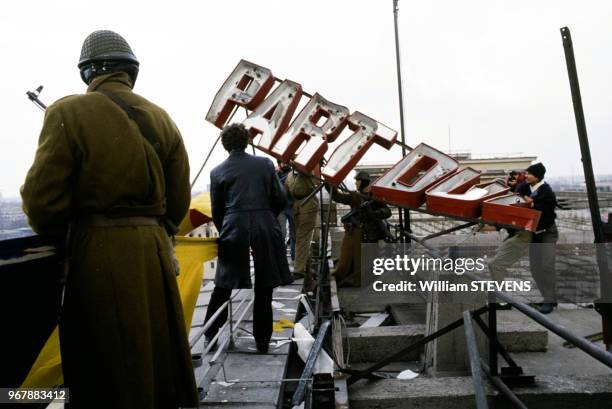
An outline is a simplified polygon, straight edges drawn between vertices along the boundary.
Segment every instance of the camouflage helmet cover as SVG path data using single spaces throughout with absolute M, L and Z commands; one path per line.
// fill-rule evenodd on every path
M 79 68 L 85 65 L 93 62 L 108 61 L 122 61 L 132 63 L 138 66 L 139 63 L 131 48 L 125 39 L 115 32 L 108 30 L 99 30 L 92 33 L 85 39 L 82 48 L 78 65 Z

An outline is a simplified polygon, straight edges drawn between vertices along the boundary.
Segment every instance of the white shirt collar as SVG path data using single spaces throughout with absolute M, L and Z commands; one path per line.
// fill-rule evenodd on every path
M 534 192 L 541 186 L 545 183 L 544 180 L 542 180 L 540 181 L 534 185 L 530 185 L 530 188 L 531 192 Z

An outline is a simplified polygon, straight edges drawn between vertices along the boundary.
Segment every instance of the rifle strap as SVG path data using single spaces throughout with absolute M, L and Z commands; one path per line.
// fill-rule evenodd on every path
M 122 109 L 132 121 L 136 123 L 142 135 L 154 149 L 161 163 L 164 163 L 162 162 L 159 150 L 161 145 L 155 133 L 148 123 L 142 120 L 142 119 L 134 108 L 130 106 L 122 99 L 116 95 L 106 90 L 97 90 L 101 93 L 106 96 Z

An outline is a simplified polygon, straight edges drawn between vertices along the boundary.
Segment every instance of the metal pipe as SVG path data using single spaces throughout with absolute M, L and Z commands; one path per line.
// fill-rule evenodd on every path
M 474 387 L 476 406 L 477 409 L 488 409 L 488 404 L 483 382 L 483 378 L 481 370 L 480 357 L 472 322 L 472 317 L 470 311 L 463 311 L 463 321 L 471 370 Z
M 310 200 L 318 193 L 320 192 L 324 185 L 323 183 L 320 183 L 308 196 L 300 201 L 300 206 L 302 206 L 308 202 Z M 321 204 L 321 208 L 322 210 L 322 206 Z M 322 214 L 321 212 L 321 216 L 322 218 Z M 322 198 L 321 201 L 322 203 Z
M 193 347 L 216 320 L 218 317 L 231 301 L 230 299 L 221 305 L 210 318 L 203 326 L 198 332 L 194 338 L 190 343 L 190 348 L 194 348 Z
M 209 363 L 211 366 L 215 364 L 221 354 L 225 349 L 227 345 L 230 341 L 230 337 L 228 337 L 219 345 L 215 354 L 212 358 Z M 253 295 L 237 320 L 233 328 L 234 332 L 236 330 L 244 318 L 244 317 L 251 307 L 254 301 L 254 292 Z M 231 321 L 225 324 L 231 326 Z M 221 333 L 221 331 L 218 332 Z
M 398 90 L 399 104 L 400 116 L 400 136 L 402 144 L 405 144 L 405 128 L 404 115 L 403 94 L 403 90 L 401 68 L 401 63 L 399 41 L 398 18 L 399 9 L 398 4 L 398 0 L 393 0 L 394 26 L 395 43 L 396 65 L 397 76 Z M 405 156 L 406 155 L 406 151 L 404 147 L 402 147 L 402 155 Z
M 246 289 L 241 289 L 235 294 L 219 308 L 203 326 L 198 332 L 190 344 L 190 348 L 192 348 L 216 319 L 224 308 L 226 308 L 229 303 L 242 292 Z M 239 310 L 243 305 L 246 298 L 243 298 L 240 302 L 237 308 Z M 218 332 L 221 332 L 221 328 Z M 249 290 L 252 291 L 254 290 Z
M 229 343 L 229 348 L 234 348 L 234 333 L 233 328 L 231 324 L 233 321 L 233 309 L 231 301 L 228 305 L 228 313 L 229 317 L 228 319 L 230 324 L 229 329 L 230 334 L 229 335 L 230 342 Z
M 477 224 L 476 222 L 470 222 L 463 224 L 447 229 L 431 234 L 422 238 L 422 241 L 426 241 L 431 239 L 437 237 L 451 233 L 460 230 L 473 226 Z
M 221 133 L 219 133 L 219 134 L 213 145 L 209 151 L 203 163 L 198 172 L 194 178 L 191 184 L 191 188 L 192 190 L 194 186 L 199 177 L 207 163 L 209 159 L 217 144 L 221 138 Z M 236 105 L 233 110 L 227 122 L 231 121 L 238 109 L 238 105 Z
M 329 227 L 331 218 L 331 214 L 332 202 L 331 194 L 328 194 L 328 204 L 327 211 L 324 228 L 322 232 L 323 235 L 322 240 L 322 251 L 321 266 L 320 272 L 323 272 L 324 268 L 327 264 L 327 259 L 328 253 L 327 249 L 328 245 Z M 322 197 L 321 193 L 321 202 L 323 202 Z
M 492 376 L 498 376 L 498 346 L 499 344 L 497 330 L 497 306 L 494 293 L 489 293 L 488 296 L 489 300 L 488 307 L 488 328 L 486 332 L 489 339 L 489 360 Z
M 496 376 L 492 376 L 488 367 L 485 362 L 481 358 L 481 366 L 483 370 L 493 384 L 516 408 L 521 409 L 529 409 L 525 405 L 514 393 L 500 378 Z
M 401 68 L 401 64 L 399 40 L 398 19 L 399 9 L 398 4 L 398 0 L 393 0 L 394 28 L 396 63 L 398 90 L 400 117 L 400 133 L 402 152 L 402 158 L 406 156 L 405 129 L 403 95 L 403 90 Z M 399 223 L 402 229 L 410 232 L 410 218 L 409 211 L 404 208 L 399 208 Z
M 349 377 L 348 381 L 348 385 L 351 385 L 360 379 L 366 377 L 373 372 L 382 368 L 393 362 L 398 361 L 411 351 L 422 346 L 439 337 L 463 325 L 463 318 L 460 318 L 455 321 L 440 329 L 435 332 L 424 337 L 419 340 L 384 359 L 361 371 Z M 487 311 L 487 307 L 484 306 L 471 312 L 475 316 L 481 315 Z
M 233 340 L 232 336 L 233 332 L 231 325 L 232 320 L 231 316 L 228 322 L 227 320 L 223 325 L 217 332 L 208 345 L 205 346 L 202 355 L 206 355 L 210 352 L 217 341 L 228 326 L 229 324 L 230 334 L 230 339 L 233 346 Z M 243 300 L 241 300 L 237 308 L 239 311 L 246 299 L 245 297 Z M 234 296 L 230 299 L 228 307 L 231 308 L 232 304 L 231 302 L 235 296 L 239 294 L 241 290 Z M 215 322 L 212 319 L 207 322 Z M 248 310 L 249 306 L 246 307 Z M 204 331 L 201 332 L 204 333 Z
M 560 29 L 564 50 L 571 92 L 582 162 L 591 217 L 595 241 L 595 243 L 604 243 L 603 224 L 601 218 L 595 181 L 585 120 L 573 48 L 573 44 L 570 31 L 568 27 L 564 27 Z M 600 275 L 601 297 L 602 301 L 608 301 L 612 295 L 612 279 L 607 261 L 605 250 L 596 245 L 596 252 Z
M 222 342 L 224 343 L 219 344 L 217 350 L 209 362 L 208 368 L 203 372 L 201 380 L 198 385 L 200 387 L 204 387 L 210 383 L 222 365 L 220 366 L 218 361 L 219 357 L 225 350 L 225 348 L 229 339 L 227 338 Z M 236 329 L 244 317 L 244 316 L 251 306 L 254 300 L 254 297 L 252 297 L 234 326 L 234 330 Z M 223 328 L 219 330 L 214 339 L 220 336 L 220 335 L 224 330 L 226 326 L 232 323 L 226 322 L 223 327 Z M 207 347 L 207 352 L 212 344 Z
M 595 240 L 596 243 L 604 243 L 601 217 L 599 211 L 599 205 L 597 199 L 597 194 L 586 127 L 576 66 L 570 30 L 567 26 L 560 29 L 563 43 L 569 80 L 578 135 L 586 187 Z
M 511 297 L 499 291 L 495 291 L 495 295 L 500 299 L 508 303 L 521 312 L 567 341 L 574 345 L 612 369 L 612 353 L 607 352 L 591 342 L 582 337 L 576 335 L 563 326 L 556 324 L 544 315 L 523 303 L 519 303 Z
M 305 379 L 311 378 L 317 359 L 322 348 L 324 339 L 328 329 L 330 326 L 330 321 L 326 320 L 321 325 L 317 334 L 317 336 L 309 352 L 304 369 L 300 378 Z M 304 396 L 307 381 L 301 380 L 298 385 L 292 400 L 292 406 L 300 405 Z
M 499 342 L 497 335 L 495 338 L 495 343 L 497 347 L 496 350 L 512 368 L 519 368 L 518 364 L 514 361 L 510 355 L 506 350 Z M 491 332 L 489 332 L 489 328 L 484 322 L 481 317 L 477 316 L 478 317 L 474 317 L 474 320 L 478 325 L 488 336 L 490 341 L 492 341 L 490 336 Z

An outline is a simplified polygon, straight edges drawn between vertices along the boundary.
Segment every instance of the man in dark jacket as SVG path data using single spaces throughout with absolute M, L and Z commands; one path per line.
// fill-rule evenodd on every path
M 230 298 L 232 289 L 252 288 L 250 272 L 250 254 L 252 249 L 255 273 L 255 299 L 253 305 L 253 331 L 258 352 L 267 353 L 272 331 L 272 292 L 274 287 L 291 283 L 292 279 L 289 270 L 284 242 L 277 216 L 286 207 L 286 194 L 279 181 L 272 162 L 268 158 L 252 156 L 244 152 L 249 139 L 248 130 L 241 124 L 232 124 L 223 129 L 221 136 L 223 146 L 229 153 L 229 157 L 211 171 L 211 200 L 213 221 L 219 232 L 218 249 L 218 266 L 215 278 L 215 285 L 207 311 L 205 322 Z M 206 338 L 209 343 L 227 319 L 227 308 L 206 332 Z
M 531 272 L 545 301 L 539 305 L 540 312 L 546 314 L 551 312 L 556 304 L 555 244 L 558 239 L 558 232 L 555 223 L 556 214 L 554 210 L 557 204 L 555 194 L 547 183 L 543 180 L 546 170 L 543 164 L 537 163 L 528 167 L 525 172 L 525 182 L 516 187 L 516 192 L 524 198 L 532 208 L 538 210 L 542 213 L 535 233 L 524 230 L 518 231 L 508 230 L 508 236 L 497 250 L 495 256 L 488 262 L 491 275 L 500 282 L 506 278 L 508 269 L 529 251 L 530 265 Z
M 541 211 L 541 215 L 537 228 L 532 237 L 532 243 L 530 247 L 530 267 L 532 274 L 541 293 L 544 301 L 539 307 L 540 312 L 547 314 L 552 311 L 557 302 L 555 260 L 556 256 L 556 248 L 555 244 L 558 240 L 559 235 L 555 222 L 556 217 L 555 208 L 557 204 L 556 197 L 550 186 L 544 180 L 546 169 L 542 163 L 537 163 L 528 167 L 525 174 L 526 182 L 518 186 L 517 193 L 525 199 L 533 209 Z

